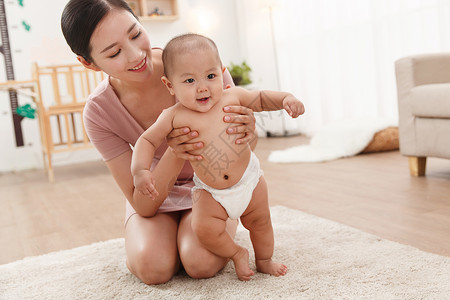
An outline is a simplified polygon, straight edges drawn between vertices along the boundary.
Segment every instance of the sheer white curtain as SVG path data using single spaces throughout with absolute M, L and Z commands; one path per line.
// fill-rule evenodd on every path
M 387 117 L 397 119 L 397 107 L 394 62 L 401 57 L 413 54 L 450 51 L 450 0 L 273 0 L 261 5 L 262 1 L 256 1 L 253 8 L 270 18 L 270 10 L 261 11 L 261 6 L 268 5 L 272 6 L 272 15 L 280 83 L 280 89 L 290 91 L 301 98 L 305 104 L 307 113 L 299 119 L 298 126 L 302 133 L 312 134 L 318 130 L 322 124 L 335 120 L 368 117 Z M 252 50 L 249 46 L 246 55 L 252 56 Z M 247 38 L 251 38 L 251 33 L 247 32 Z

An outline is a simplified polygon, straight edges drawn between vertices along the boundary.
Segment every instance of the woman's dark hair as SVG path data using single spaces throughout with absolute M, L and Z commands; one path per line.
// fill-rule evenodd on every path
M 138 19 L 125 0 L 71 0 L 66 4 L 61 17 L 61 28 L 67 43 L 75 54 L 82 56 L 87 62 L 92 62 L 90 40 L 94 30 L 107 13 L 114 8 L 127 10 L 137 19 Z

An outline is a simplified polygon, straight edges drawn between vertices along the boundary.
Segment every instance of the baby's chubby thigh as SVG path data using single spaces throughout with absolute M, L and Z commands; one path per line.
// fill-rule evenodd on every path
M 198 190 L 194 191 L 192 195 L 193 204 L 192 211 L 192 228 L 200 240 L 214 236 L 219 235 L 226 230 L 226 222 L 228 218 L 228 215 L 224 208 L 216 201 L 208 191 L 199 188 Z
M 261 229 L 267 226 L 267 225 L 271 226 L 270 213 L 269 206 L 267 185 L 263 175 L 259 178 L 259 182 L 253 192 L 252 197 L 248 206 L 240 218 L 243 226 L 250 231 Z

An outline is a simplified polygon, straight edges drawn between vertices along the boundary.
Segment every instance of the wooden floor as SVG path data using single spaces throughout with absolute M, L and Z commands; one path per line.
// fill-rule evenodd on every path
M 296 137 L 261 139 L 255 152 L 260 159 L 268 185 L 271 205 L 282 205 L 351 226 L 387 239 L 410 245 L 428 252 L 450 256 L 450 160 L 431 158 L 427 160 L 427 177 L 415 178 L 409 175 L 407 160 L 396 151 L 363 155 L 322 163 L 276 164 L 266 161 L 270 151 L 307 143 L 307 138 L 300 136 Z M 55 168 L 56 183 L 50 184 L 42 170 L 0 175 L 0 264 L 57 250 L 67 249 L 123 236 L 124 198 L 102 162 L 91 162 Z

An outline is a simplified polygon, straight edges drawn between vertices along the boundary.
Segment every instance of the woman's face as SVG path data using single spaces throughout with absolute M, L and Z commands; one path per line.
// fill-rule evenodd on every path
M 128 11 L 121 9 L 112 9 L 99 23 L 93 33 L 90 40 L 91 50 L 91 55 L 94 65 L 111 76 L 122 80 L 133 81 L 146 81 L 153 72 L 153 68 L 151 56 L 151 48 L 149 39 L 142 25 Z

